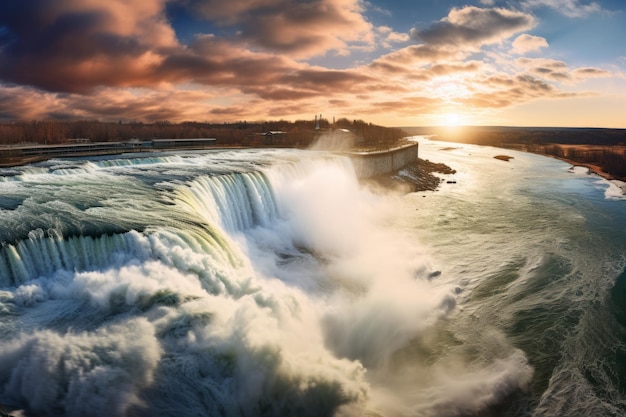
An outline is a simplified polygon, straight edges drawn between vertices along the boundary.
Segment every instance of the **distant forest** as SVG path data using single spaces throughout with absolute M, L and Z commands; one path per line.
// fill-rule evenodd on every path
M 403 127 L 402 129 L 411 134 L 422 135 L 436 135 L 437 140 L 471 143 L 488 146 L 506 147 L 510 144 L 544 145 L 549 144 L 583 144 L 603 146 L 611 146 L 615 145 L 626 146 L 626 129 L 580 128 L 516 127 L 492 127 L 469 126 L 465 127 Z
M 426 127 L 402 128 L 411 134 L 436 135 L 437 140 L 460 142 L 515 149 L 552 156 L 575 163 L 598 165 L 606 173 L 615 178 L 626 180 L 626 129 L 574 128 L 533 128 L 511 127 L 466 127 L 460 128 Z
M 39 144 L 63 144 L 82 139 L 86 139 L 92 142 L 102 142 L 159 139 L 215 138 L 218 146 L 282 146 L 305 147 L 311 145 L 323 132 L 343 129 L 349 132 L 360 147 L 382 148 L 392 146 L 407 135 L 401 129 L 384 127 L 358 120 L 339 119 L 334 124 L 325 119 L 316 120 L 284 121 L 241 122 L 220 124 L 193 122 L 172 123 L 167 121 L 152 123 L 133 122 L 129 123 L 118 123 L 94 121 L 23 121 L 7 123 L 0 123 L 0 145 Z

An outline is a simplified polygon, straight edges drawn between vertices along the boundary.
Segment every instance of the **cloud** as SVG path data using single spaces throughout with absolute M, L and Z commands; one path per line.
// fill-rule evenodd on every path
M 585 17 L 594 13 L 598 13 L 604 10 L 598 2 L 583 3 L 579 0 L 525 0 L 520 4 L 526 8 L 530 8 L 549 7 L 561 13 L 566 16 L 574 18 L 580 18 Z
M 514 34 L 534 27 L 536 23 L 535 18 L 526 13 L 498 8 L 490 8 L 486 9 L 470 6 L 459 9 L 452 9 L 447 17 L 437 22 L 423 30 L 413 29 L 412 38 L 423 41 L 427 45 L 440 47 L 451 46 L 468 50 L 477 50 L 482 46 L 501 42 Z
M 404 33 L 390 32 L 386 38 L 387 41 L 392 42 L 406 42 L 410 40 L 410 36 L 408 34 Z
M 213 35 L 198 36 L 188 47 L 178 49 L 166 56 L 161 64 L 155 71 L 158 79 L 174 82 L 187 82 L 213 86 L 261 85 L 278 82 L 278 78 L 283 74 L 307 67 L 285 57 L 262 52 L 254 52 Z
M 338 91 L 342 94 L 357 93 L 363 90 L 363 85 L 375 81 L 375 79 L 367 75 L 352 71 L 329 70 L 321 68 L 307 68 L 279 76 L 278 83 L 274 84 L 257 84 L 253 86 L 246 86 L 242 88 L 242 92 L 254 94 L 263 99 L 276 101 L 281 100 L 288 100 L 290 101 L 322 96 L 329 97 L 335 95 Z
M 178 121 L 193 120 L 203 121 L 209 119 L 207 115 L 214 109 L 219 107 L 219 96 L 199 90 L 166 89 L 162 90 L 142 89 L 101 88 L 88 94 L 62 93 L 46 92 L 29 86 L 9 86 L 0 84 L 0 120 L 33 120 L 52 119 L 56 120 L 81 119 L 110 121 L 125 120 L 137 120 L 151 122 L 166 120 Z
M 48 114 L 42 113 L 42 109 L 56 109 L 58 106 L 58 101 L 55 94 L 49 93 L 43 93 L 34 89 L 26 87 L 13 85 L 4 85 L 0 84 L 0 120 L 12 120 L 19 119 L 34 120 L 43 118 L 47 118 Z
M 519 66 L 524 68 L 530 73 L 539 77 L 557 82 L 569 81 L 572 78 L 568 67 L 565 62 L 556 60 L 541 58 L 519 58 L 514 62 Z
M 293 57 L 304 58 L 323 54 L 332 50 L 346 54 L 350 43 L 371 44 L 374 40 L 373 34 L 374 26 L 363 17 L 364 8 L 359 0 L 315 0 L 304 2 L 296 2 L 289 0 L 235 0 L 229 1 L 215 0 L 193 1 L 192 6 L 202 17 L 219 25 L 236 28 L 238 40 L 274 52 L 286 53 Z
M 54 91 L 86 92 L 95 85 L 136 86 L 146 86 L 156 82 L 152 77 L 153 69 L 158 66 L 167 50 L 178 47 L 175 34 L 164 15 L 164 0 L 151 0 L 131 3 L 119 0 L 112 0 L 107 2 L 68 0 L 49 2 L 42 0 L 35 0 L 28 2 L 3 2 L 0 6 L 0 25 L 6 29 L 0 49 L 0 79 L 19 84 L 27 84 Z
M 486 109 L 496 109 L 506 107 L 540 98 L 562 98 L 575 96 L 575 93 L 565 92 L 558 89 L 552 85 L 530 74 L 520 74 L 513 76 L 502 74 L 487 77 L 474 84 L 475 90 L 473 94 L 467 97 L 458 99 L 459 103 L 471 108 Z
M 580 80 L 590 78 L 594 78 L 609 77 L 613 75 L 611 72 L 603 69 L 591 67 L 582 67 L 574 69 L 572 73 L 575 78 Z
M 382 112 L 387 113 L 393 113 L 409 115 L 413 115 L 417 112 L 437 112 L 442 106 L 442 101 L 436 98 L 421 96 L 408 96 L 398 100 L 376 101 L 372 102 L 367 108 L 361 110 L 363 114 L 374 114 Z
M 467 54 L 451 48 L 444 48 L 427 45 L 412 45 L 402 49 L 395 51 L 376 59 L 369 64 L 369 68 L 377 71 L 379 70 L 391 73 L 400 73 L 413 72 L 416 67 L 421 67 L 437 63 L 456 62 L 466 57 Z
M 609 71 L 593 67 L 582 67 L 571 70 L 565 62 L 556 60 L 541 58 L 520 58 L 515 61 L 517 65 L 524 68 L 529 72 L 539 77 L 557 82 L 576 81 L 581 81 L 590 78 L 610 77 L 613 74 Z
M 374 79 L 366 75 L 354 71 L 346 70 L 330 70 L 318 68 L 309 68 L 287 74 L 280 79 L 286 84 L 297 86 L 303 88 L 307 88 L 324 93 L 334 91 L 351 92 L 354 88 L 358 88 L 359 84 L 370 81 L 374 81 Z
M 371 80 L 369 76 L 350 70 L 334 70 L 306 65 L 284 57 L 262 52 L 253 52 L 213 36 L 201 36 L 186 49 L 167 57 L 159 69 L 159 76 L 164 79 L 201 84 L 206 86 L 221 87 L 226 86 L 238 89 L 245 93 L 251 93 L 265 99 L 280 100 L 301 99 L 318 95 L 330 95 L 337 91 L 348 92 L 358 89 L 360 85 Z
M 382 43 L 383 47 L 387 48 L 391 48 L 393 43 L 404 43 L 410 41 L 410 36 L 406 33 L 402 33 L 394 32 L 391 27 L 385 26 L 380 26 L 376 28 L 376 31 L 382 39 Z
M 568 67 L 566 63 L 562 61 L 545 58 L 529 58 L 524 57 L 518 58 L 515 62 L 519 65 L 525 67 L 543 67 L 553 69 L 567 69 Z
M 284 92 L 292 91 L 291 98 L 304 97 L 340 89 L 345 91 L 368 78 L 349 71 L 331 71 L 321 68 L 314 69 L 283 56 L 264 52 L 253 52 L 239 44 L 211 35 L 200 35 L 187 47 L 179 44 L 164 17 L 162 1 L 151 0 L 134 7 L 122 1 L 100 2 L 76 2 L 61 0 L 51 5 L 45 5 L 43 0 L 38 8 L 16 7 L 0 7 L 0 22 L 15 39 L 0 50 L 0 78 L 6 82 L 37 87 L 47 91 L 77 94 L 98 94 L 97 90 L 104 87 L 162 88 L 172 84 L 190 83 L 219 88 L 240 88 L 270 98 L 280 97 L 274 85 L 281 84 L 284 100 L 291 96 Z
M 482 62 L 476 61 L 469 61 L 467 62 L 456 63 L 450 64 L 436 64 L 431 66 L 428 70 L 432 74 L 440 76 L 454 74 L 452 73 L 467 72 L 477 72 L 483 67 Z
M 535 99 L 566 96 L 563 86 L 590 78 L 613 75 L 601 68 L 587 67 L 572 69 L 563 61 L 521 57 L 513 61 L 503 48 L 514 36 L 535 26 L 537 21 L 528 13 L 500 8 L 465 7 L 452 9 L 446 17 L 421 29 L 413 28 L 410 36 L 391 27 L 370 25 L 363 12 L 370 4 L 355 0 L 315 0 L 304 2 L 281 0 L 184 0 L 184 4 L 215 33 L 197 33 L 192 38 L 178 39 L 165 11 L 169 0 L 147 0 L 143 2 L 84 0 L 31 0 L 28 7 L 18 2 L 0 3 L 0 120 L 25 119 L 172 120 L 229 121 L 287 117 L 300 118 L 320 111 L 340 117 L 385 116 L 435 113 L 454 105 L 474 109 L 500 108 Z M 521 55 L 549 46 L 544 38 L 523 34 L 514 39 L 510 53 Z M 336 69 L 325 67 L 320 63 L 336 54 L 360 51 L 358 67 Z M 373 51 L 388 48 L 387 54 L 366 61 Z M 327 54 L 311 64 L 305 58 Z
M 512 44 L 513 48 L 512 47 L 511 53 L 519 55 L 523 55 L 529 52 L 537 51 L 543 48 L 549 47 L 547 40 L 545 38 L 526 34 L 522 34 L 515 39 Z
M 331 49 L 346 50 L 348 41 L 369 42 L 372 27 L 359 13 L 359 3 L 351 0 L 306 2 L 262 1 L 204 2 L 203 6 L 213 18 L 222 17 L 223 13 L 237 12 L 230 18 L 246 26 L 236 36 L 228 38 L 207 34 L 198 35 L 188 46 L 180 44 L 165 14 L 165 0 L 148 0 L 140 3 L 115 0 L 109 2 L 66 0 L 50 3 L 43 0 L 32 0 L 37 4 L 0 4 L 0 27 L 5 28 L 0 35 L 0 80 L 21 85 L 28 85 L 54 92 L 89 93 L 100 87 L 134 87 L 155 88 L 180 83 L 195 83 L 210 86 L 241 86 L 246 87 L 278 82 L 286 74 L 292 74 L 308 66 L 291 59 L 323 53 Z M 390 30 L 384 42 L 398 42 L 407 38 Z M 250 48 L 248 44 L 262 45 L 266 49 Z M 272 7 L 284 7 L 278 12 L 271 14 Z M 312 71 L 316 75 L 323 71 Z

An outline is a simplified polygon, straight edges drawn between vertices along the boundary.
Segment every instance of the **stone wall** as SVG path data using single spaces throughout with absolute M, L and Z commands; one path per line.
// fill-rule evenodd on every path
M 346 154 L 351 158 L 356 173 L 359 178 L 366 178 L 393 173 L 412 163 L 417 161 L 418 157 L 418 143 L 414 143 L 404 146 L 384 151 L 370 152 L 350 152 Z

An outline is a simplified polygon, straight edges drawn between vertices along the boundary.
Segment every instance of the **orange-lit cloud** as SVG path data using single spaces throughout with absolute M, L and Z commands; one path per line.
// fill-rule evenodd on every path
M 205 18 L 224 26 L 235 25 L 240 28 L 235 39 L 275 52 L 287 53 L 294 57 L 305 57 L 323 54 L 331 50 L 341 53 L 347 49 L 350 42 L 358 42 L 366 44 L 373 42 L 373 26 L 364 18 L 362 2 L 355 0 L 315 0 L 304 2 L 296 2 L 289 0 L 206 0 L 192 2 L 194 7 Z
M 523 55 L 529 52 L 536 51 L 549 46 L 545 38 L 531 35 L 527 34 L 522 34 L 515 39 L 512 44 L 513 47 L 511 52 L 514 54 Z
M 546 54 L 551 49 L 546 38 L 528 34 L 540 22 L 531 12 L 495 7 L 469 6 L 451 9 L 446 16 L 403 33 L 390 26 L 374 24 L 366 14 L 369 4 L 358 0 L 313 0 L 305 2 L 286 0 L 146 0 L 141 2 L 86 0 L 32 0 L 28 3 L 14 2 L 0 4 L 0 120 L 52 118 L 119 120 L 227 120 L 309 117 L 320 112 L 351 118 L 374 117 L 380 122 L 452 112 L 477 115 L 539 99 L 559 99 L 589 92 L 576 90 L 576 84 L 591 78 L 619 77 L 620 72 L 592 65 L 574 66 Z M 192 36 L 180 37 L 168 16 L 168 6 L 174 3 L 193 14 L 197 22 L 208 22 L 207 30 L 196 29 Z M 333 58 L 344 64 L 333 66 Z M 546 0 L 542 5 L 557 5 Z
M 60 95 L 28 87 L 14 86 L 0 88 L 0 119 L 24 119 L 28 120 L 45 119 L 91 119 L 96 118 L 110 121 L 119 119 L 145 121 L 172 120 L 207 120 L 207 115 L 214 107 L 209 103 L 215 96 L 199 91 L 177 90 L 142 90 L 131 91 L 114 88 L 101 88 L 88 95 L 78 94 L 66 94 Z
M 573 76 L 577 79 L 596 78 L 609 77 L 613 75 L 611 72 L 600 68 L 588 67 L 580 67 L 582 68 L 577 68 L 572 71 Z
M 391 27 L 385 26 L 380 26 L 376 28 L 376 32 L 382 37 L 381 42 L 385 48 L 392 48 L 393 44 L 409 42 L 410 38 L 409 33 L 402 33 L 394 32 Z
M 562 61 L 540 58 L 518 58 L 516 63 L 531 73 L 539 77 L 549 80 L 565 82 L 566 81 L 580 81 L 589 78 L 598 78 L 611 76 L 611 72 L 599 68 L 589 67 L 582 67 L 571 70 L 566 63 Z
M 59 0 L 54 2 L 35 0 L 27 2 L 15 2 L 9 7 L 1 7 L 0 25 L 7 27 L 10 37 L 0 53 L 0 79 L 14 83 L 31 85 L 52 91 L 85 92 L 98 85 L 125 86 L 149 86 L 155 83 L 152 73 L 160 64 L 168 50 L 178 46 L 174 32 L 163 14 L 164 0 L 148 0 L 140 2 Z

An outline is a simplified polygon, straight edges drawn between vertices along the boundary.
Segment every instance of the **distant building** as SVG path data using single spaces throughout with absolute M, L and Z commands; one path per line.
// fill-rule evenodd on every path
M 131 152 L 178 150 L 196 150 L 214 147 L 216 143 L 216 138 L 192 138 L 188 139 L 158 139 L 143 141 L 113 142 L 95 142 L 67 144 L 47 145 L 36 144 L 12 147 L 0 153 L 0 166 L 10 166 L 57 157 L 67 157 L 101 155 L 110 155 Z

